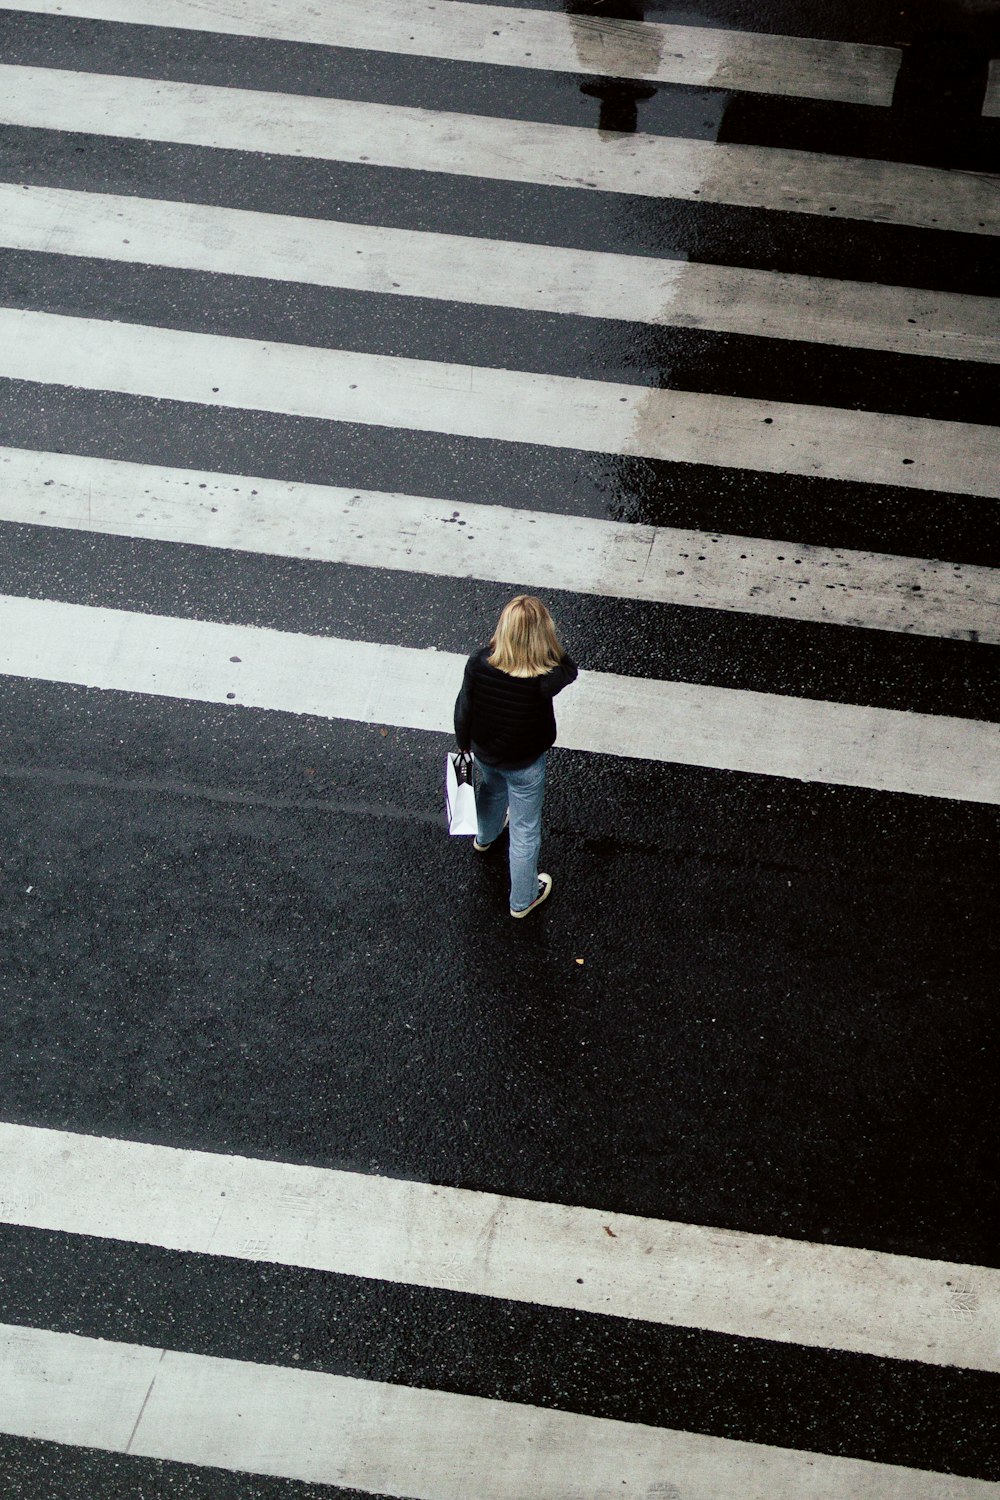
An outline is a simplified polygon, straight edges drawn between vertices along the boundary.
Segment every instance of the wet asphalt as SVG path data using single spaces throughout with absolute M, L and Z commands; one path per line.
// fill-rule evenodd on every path
M 444 833 L 440 802 L 444 736 L 0 677 L 0 1117 L 25 1123 L 359 1170 L 756 1232 L 997 1265 L 996 809 L 708 770 L 552 752 L 542 865 L 555 876 L 554 899 L 528 923 L 509 922 L 502 849 L 482 859 Z M 765 1442 L 999 1478 L 989 1377 L 589 1317 L 13 1229 L 0 1232 L 0 1320 L 434 1386 Z M 983 501 L 298 420 L 0 381 L 2 443 L 998 565 L 1000 532 Z M 808 33 L 909 47 L 891 112 L 665 88 L 639 101 L 588 94 L 577 79 L 3 13 L 1 60 L 364 98 L 596 126 L 602 110 L 637 110 L 640 129 L 987 170 L 999 133 L 970 106 L 997 33 L 989 9 L 946 4 L 878 8 L 846 0 L 809 17 Z M 996 422 L 995 373 L 981 366 L 468 308 L 0 251 L 0 301 L 48 311 L 531 369 L 980 422 Z M 994 246 L 967 236 L 514 185 L 0 128 L 0 178 L 988 294 L 998 289 Z M 0 524 L 0 592 L 465 652 L 482 643 L 508 591 L 489 585 Z M 995 720 L 1000 680 L 993 648 L 556 593 L 549 599 L 577 661 L 595 669 Z M 0 1461 L 13 1500 L 109 1495 L 311 1500 L 340 1492 L 2 1439 Z M 708 0 L 698 6 L 607 4 L 602 13 L 796 33 L 801 5 Z
M 988 1261 L 994 1249 L 987 1202 L 992 1141 L 979 1127 L 994 1078 L 995 933 L 989 921 L 993 812 L 973 806 L 554 751 L 546 807 L 543 865 L 557 880 L 550 908 L 534 923 L 510 924 L 501 851 L 481 860 L 442 833 L 438 784 L 446 737 L 5 679 L 2 685 L 6 736 L 18 725 L 16 764 L 5 756 L 7 849 L 4 1115 L 35 1123 L 340 1166 L 660 1216 L 946 1258 Z

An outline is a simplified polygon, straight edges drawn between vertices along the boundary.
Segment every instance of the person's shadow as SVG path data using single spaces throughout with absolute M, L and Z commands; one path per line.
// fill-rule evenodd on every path
M 658 35 L 642 27 L 646 6 L 643 0 L 566 0 L 565 9 L 570 19 L 574 44 L 583 67 L 598 75 L 580 84 L 581 93 L 599 100 L 598 129 L 601 133 L 634 133 L 638 128 L 638 105 L 658 92 L 654 83 L 638 79 L 609 76 L 599 69 L 607 60 L 609 33 L 603 23 L 613 21 L 613 44 L 617 53 L 626 55 L 631 71 L 654 73 L 661 55 Z
M 990 4 L 979 7 L 958 7 L 947 4 L 928 8 L 903 53 L 892 102 L 892 122 L 904 140 L 920 144 L 922 160 L 931 165 L 996 172 L 1000 158 L 997 130 L 992 121 L 983 121 L 982 113 L 991 57 L 1000 53 L 1000 5 Z

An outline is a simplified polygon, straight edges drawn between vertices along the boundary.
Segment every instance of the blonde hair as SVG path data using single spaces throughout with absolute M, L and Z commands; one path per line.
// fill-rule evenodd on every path
M 549 611 L 538 598 L 527 595 L 518 595 L 503 608 L 490 644 L 491 654 L 487 659 L 489 664 L 513 676 L 525 678 L 543 675 L 562 661 L 564 653 Z

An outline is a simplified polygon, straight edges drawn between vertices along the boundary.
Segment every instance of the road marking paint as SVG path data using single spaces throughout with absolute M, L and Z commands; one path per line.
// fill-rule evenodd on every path
M 608 1500 L 623 1493 L 684 1495 L 685 1500 L 717 1500 L 719 1493 L 740 1495 L 741 1500 L 850 1500 L 877 1494 L 880 1500 L 977 1500 L 996 1494 L 996 1486 L 984 1481 L 636 1424 L 485 1398 L 93 1339 L 45 1330 L 0 1325 L 0 1376 L 5 1394 L 2 1429 L 42 1441 L 77 1442 L 141 1456 L 429 1500 L 521 1500 L 529 1494 L 537 1500 Z M 105 1406 L 144 1402 L 129 1444 L 102 1442 Z M 158 1359 L 152 1382 L 147 1367 Z
M 622 455 L 1000 498 L 1000 427 L 717 395 L 284 344 L 13 309 L 0 309 L 0 375 L 10 378 L 241 409 L 267 410 L 320 419 Z
M 45 1330 L 0 1325 L 0 1381 L 6 1397 L 0 1423 L 5 1431 L 46 1441 L 77 1442 L 141 1456 L 429 1500 L 580 1500 L 606 1500 L 624 1493 L 663 1495 L 665 1478 L 685 1500 L 716 1500 L 719 1494 L 739 1495 L 742 1500 L 850 1500 L 878 1494 L 880 1500 L 978 1500 L 996 1494 L 996 1485 L 966 1478 L 670 1430 L 485 1398 L 93 1339 Z M 113 1402 L 141 1410 L 128 1444 L 104 1442 L 104 1409 Z M 158 1359 L 153 1380 L 148 1377 L 149 1361 Z
M 1000 59 L 994 58 L 989 65 L 988 78 L 984 101 L 983 114 L 988 117 L 1000 117 Z
M 51 1432 L 53 1441 L 125 1453 L 163 1356 L 160 1349 L 75 1338 L 24 1326 L 0 1324 L 0 1431 L 25 1436 Z
M 442 652 L 4 596 L 0 598 L 0 673 L 116 690 L 451 733 L 453 704 L 464 664 L 463 656 Z M 1000 725 L 973 720 L 586 671 L 560 704 L 560 744 L 568 749 L 992 804 L 1000 804 Z
M 999 1372 L 1000 1270 L 662 1220 L 331 1169 L 161 1146 L 0 1122 L 0 1222 L 374 1279 L 795 1344 Z
M 1000 200 L 993 177 L 986 174 L 801 151 L 509 120 L 388 105 L 53 69 L 0 65 L 0 123 L 113 137 L 161 141 L 577 189 L 706 202 L 987 235 L 1000 235 Z
M 306 0 L 287 0 L 279 7 L 270 0 L 58 0 L 0 0 L 1 9 L 284 40 L 488 64 L 796 96 L 886 107 L 890 105 L 901 55 L 899 49 L 813 38 L 632 21 L 599 16 L 568 16 L 502 6 L 467 4 L 452 0 L 444 7 L 427 0 L 380 0 L 376 8 L 362 0 L 338 0 L 321 8 Z
M 550 589 L 1000 644 L 1000 570 L 919 559 L 664 527 L 657 528 L 512 508 L 139 464 L 0 446 L 0 520 L 449 577 L 473 577 L 530 589 Z
M 0 183 L 0 244 L 14 248 L 354 289 L 391 296 L 416 297 L 727 332 L 954 359 L 1000 363 L 1000 301 L 990 298 L 673 260 L 658 259 L 260 213 L 177 202 Z

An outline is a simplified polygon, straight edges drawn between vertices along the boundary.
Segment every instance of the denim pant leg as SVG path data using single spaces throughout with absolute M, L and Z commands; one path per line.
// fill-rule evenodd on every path
M 505 771 L 510 817 L 509 837 L 510 905 L 513 910 L 523 910 L 533 902 L 538 894 L 538 857 L 541 839 L 541 813 L 544 790 L 546 758 L 544 754 L 529 766 L 515 771 Z
M 508 794 L 505 773 L 477 761 L 479 777 L 477 800 L 478 842 L 482 845 L 493 843 L 502 830 L 504 816 L 508 806 Z

